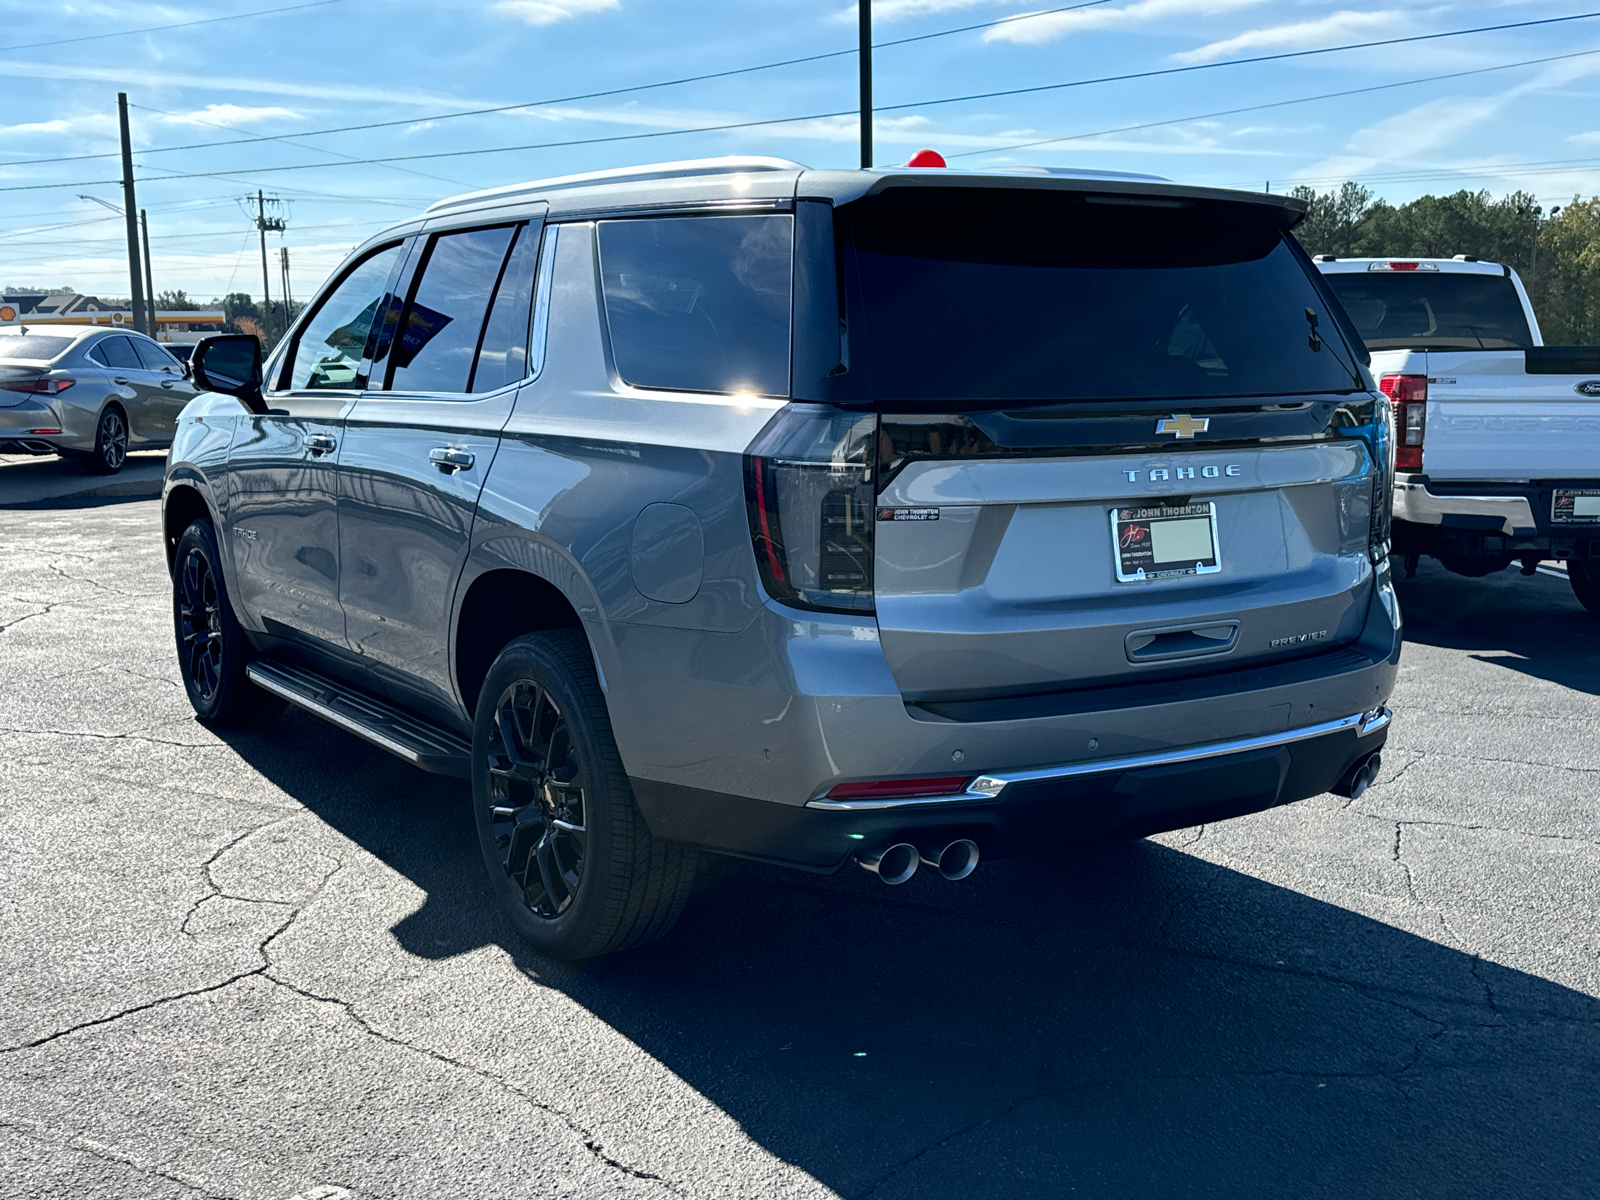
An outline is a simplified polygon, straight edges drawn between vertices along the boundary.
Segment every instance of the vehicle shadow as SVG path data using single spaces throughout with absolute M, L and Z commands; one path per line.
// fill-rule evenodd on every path
M 1404 619 L 1404 637 L 1407 642 L 1458 650 L 1487 652 L 1471 655 L 1475 660 L 1492 663 L 1581 692 L 1600 695 L 1600 620 L 1583 608 L 1564 579 L 1541 574 L 1526 578 L 1515 567 L 1477 580 L 1453 574 L 1424 557 L 1415 578 L 1396 582 Z
M 423 776 L 311 718 L 291 712 L 273 732 L 231 738 L 239 754 L 311 811 L 417 885 L 427 900 L 391 931 L 404 950 L 433 961 L 498 943 L 528 977 L 577 1001 L 727 1113 L 757 1144 L 848 1197 L 1341 1197 L 1592 1196 L 1600 1162 L 1600 1002 L 1567 987 L 1489 963 L 1298 893 L 1151 842 L 1122 845 L 1083 856 L 988 863 L 961 885 L 920 877 L 895 890 L 854 869 L 824 879 L 716 858 L 676 930 L 661 943 L 578 967 L 546 961 L 518 939 L 488 896 L 461 782 Z
M 72 508 L 150 499 L 160 495 L 166 459 L 166 450 L 130 452 L 121 471 L 108 477 L 87 474 L 78 460 L 69 457 L 0 455 L 0 509 Z

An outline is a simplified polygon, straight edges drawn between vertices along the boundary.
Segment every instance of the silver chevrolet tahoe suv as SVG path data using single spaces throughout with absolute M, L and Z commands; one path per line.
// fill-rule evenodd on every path
M 1391 408 L 1364 367 L 1362 342 L 1289 232 L 1304 212 L 1294 199 L 1062 171 L 810 170 L 783 160 L 740 157 L 566 177 L 449 199 L 360 246 L 265 362 L 253 338 L 206 338 L 192 356 L 198 396 L 183 412 L 165 481 L 164 528 L 182 673 L 200 719 L 226 725 L 295 704 L 425 769 L 467 778 L 490 885 L 526 937 L 552 956 L 593 956 L 661 936 L 680 912 L 704 850 L 830 873 L 852 860 L 896 884 L 919 868 L 962 879 L 985 857 L 1135 837 L 1366 786 L 1376 772 L 1400 650 L 1400 617 L 1386 559 L 1393 463 Z

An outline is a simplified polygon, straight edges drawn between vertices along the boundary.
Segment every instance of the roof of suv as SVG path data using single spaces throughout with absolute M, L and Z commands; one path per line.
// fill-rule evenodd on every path
M 495 188 L 444 199 L 430 206 L 420 219 L 429 227 L 487 213 L 510 216 L 515 209 L 546 203 L 552 219 L 726 205 L 741 209 L 770 207 L 799 198 L 827 199 L 838 205 L 896 187 L 985 187 L 1114 192 L 1118 194 L 1241 202 L 1284 210 L 1290 225 L 1306 210 L 1306 202 L 1287 196 L 1183 185 L 1152 175 L 1038 167 L 1011 167 L 984 171 L 944 168 L 876 168 L 868 170 L 813 170 L 797 162 L 779 158 L 734 156 L 653 164 L 564 176 Z
M 1464 255 L 1453 258 L 1352 258 L 1317 255 L 1313 260 L 1323 273 L 1351 273 L 1373 271 L 1416 271 L 1492 275 L 1506 275 L 1510 273 L 1508 268 L 1498 262 L 1482 261 Z

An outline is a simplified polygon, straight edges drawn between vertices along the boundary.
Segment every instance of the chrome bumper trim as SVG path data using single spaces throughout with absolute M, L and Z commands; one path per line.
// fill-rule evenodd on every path
M 975 778 L 964 792 L 944 796 L 858 800 L 833 800 L 824 795 L 808 802 L 806 808 L 857 812 L 926 806 L 993 802 L 1002 799 L 1007 788 L 1014 783 L 1082 777 L 1203 760 L 1247 751 L 1279 746 L 1349 730 L 1363 738 L 1386 728 L 1394 718 L 1391 710 L 1383 706 L 1367 712 L 1296 729 L 1182 749 L 1089 762 L 1000 773 L 988 773 Z
M 1441 525 L 1446 515 L 1485 516 L 1502 520 L 1502 534 L 1511 536 L 1519 529 L 1526 530 L 1538 528 L 1528 499 L 1520 496 L 1493 496 L 1437 495 L 1429 491 L 1425 483 L 1411 482 L 1403 477 L 1397 480 L 1394 489 L 1393 517 L 1416 524 Z

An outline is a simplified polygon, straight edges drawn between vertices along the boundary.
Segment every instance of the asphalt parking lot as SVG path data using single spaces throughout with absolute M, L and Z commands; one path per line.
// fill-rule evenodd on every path
M 1408 639 L 1381 781 L 1355 803 L 1331 798 L 1082 856 L 986 863 L 964 884 L 925 876 L 892 890 L 856 869 L 820 879 L 744 863 L 716 863 L 668 940 L 579 968 L 547 962 L 519 944 L 485 889 L 461 784 L 424 775 L 312 718 L 293 712 L 267 732 L 218 736 L 193 722 L 178 681 L 154 501 L 0 512 L 0 1192 L 5 1197 L 812 1197 L 1593 1197 L 1600 1181 L 1600 627 L 1551 574 L 1466 581 L 1426 563 L 1402 588 Z

